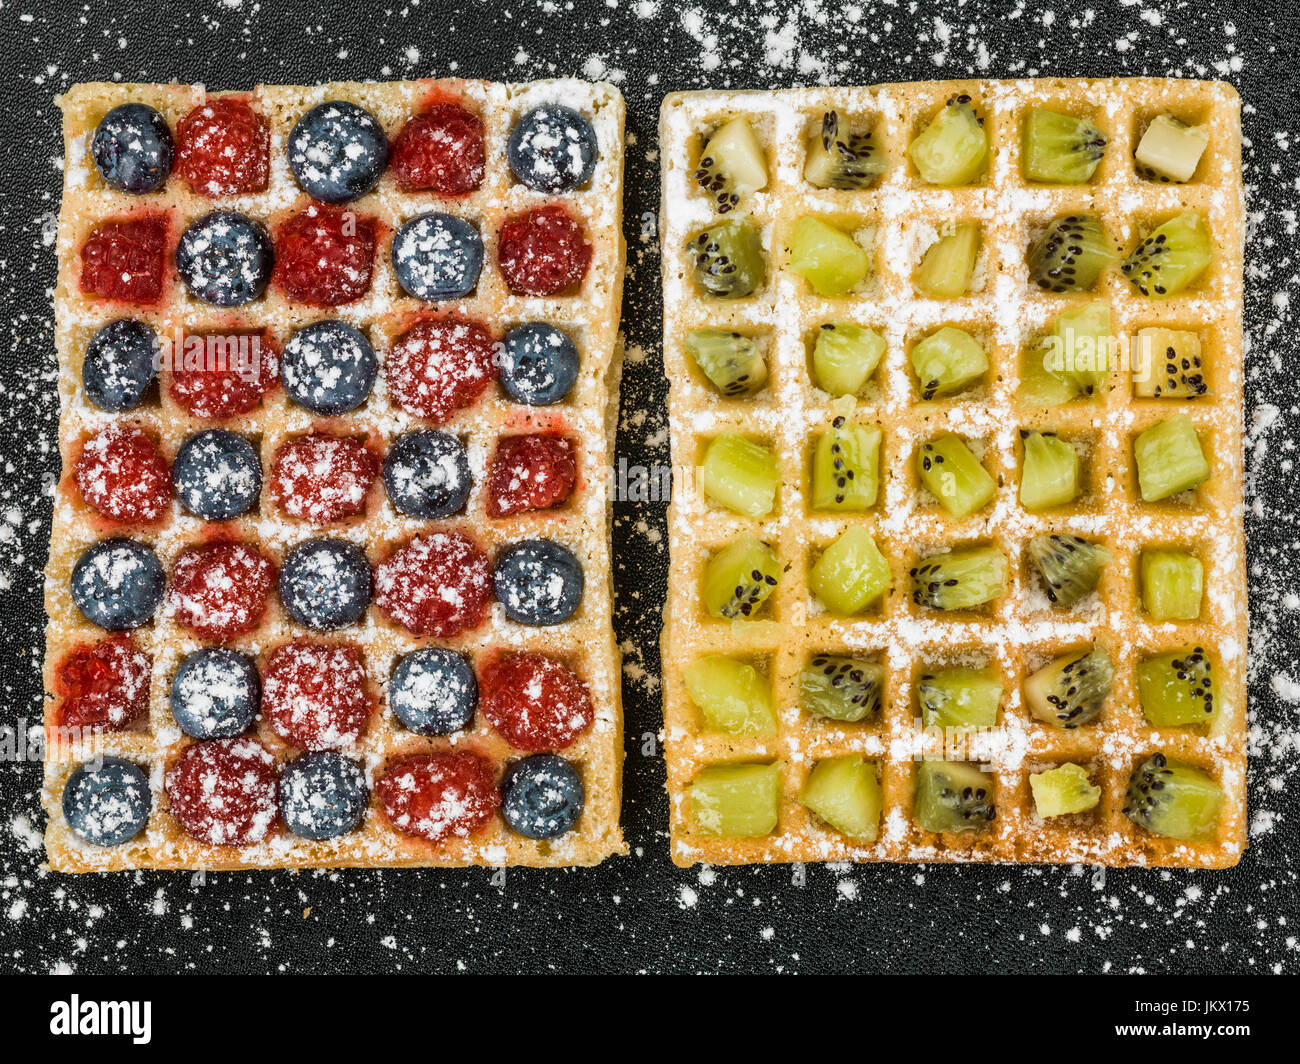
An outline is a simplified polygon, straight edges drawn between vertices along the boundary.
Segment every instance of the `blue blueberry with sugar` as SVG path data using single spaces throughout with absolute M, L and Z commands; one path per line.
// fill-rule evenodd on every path
M 100 121 L 91 139 L 91 153 L 97 167 L 106 182 L 115 189 L 132 194 L 153 192 L 164 184 L 171 170 L 175 152 L 174 139 L 165 118 L 155 108 L 139 103 L 126 103 L 112 109 Z
M 580 776 L 569 761 L 555 754 L 535 754 L 515 763 L 507 769 L 501 784 L 503 816 L 511 829 L 527 838 L 545 840 L 558 838 L 572 829 L 582 814 L 585 804 L 585 789 Z
M 82 382 L 88 400 L 99 409 L 113 413 L 121 413 L 134 409 L 143 401 L 155 379 L 160 357 L 160 347 L 156 333 L 147 323 L 132 318 L 121 318 L 107 323 L 98 329 L 87 345 L 82 366 Z
M 352 411 L 362 405 L 371 393 L 377 374 L 377 359 L 372 346 L 363 332 L 348 323 L 334 320 L 324 320 L 307 325 L 296 331 L 286 344 L 281 359 L 281 380 L 286 393 L 292 401 L 312 412 L 325 416 L 335 416 Z
M 580 606 L 584 589 L 584 574 L 581 564 L 573 553 L 564 546 L 548 539 L 526 539 L 505 548 L 498 557 L 494 570 L 495 592 L 508 617 L 518 623 L 531 626 L 547 626 L 559 624 L 569 619 Z
M 238 212 L 214 210 L 189 225 L 181 236 L 175 255 L 176 266 L 181 279 L 192 294 L 208 304 L 221 307 L 243 306 L 260 297 L 270 281 L 274 262 L 274 253 L 271 238 L 262 224 Z
M 184 733 L 196 739 L 232 738 L 242 734 L 252 723 L 260 705 L 260 679 L 256 666 L 247 656 L 230 648 L 204 647 L 186 656 L 174 675 L 169 693 L 169 705 L 174 718 Z
M 354 544 L 333 538 L 318 538 L 299 543 L 286 556 L 280 572 L 278 586 L 284 607 L 294 621 L 312 630 L 330 630 L 356 623 L 363 617 L 371 599 L 373 579 L 370 565 L 363 551 Z
M 388 140 L 378 119 L 366 109 L 352 102 L 333 100 L 315 105 L 296 121 L 289 135 L 287 149 L 289 166 L 299 186 L 315 199 L 327 203 L 341 203 L 356 199 L 372 190 L 380 180 L 388 161 Z
M 477 227 L 466 220 L 440 212 L 430 212 L 408 220 L 397 231 L 392 241 L 391 260 L 396 276 L 403 289 L 414 298 L 429 302 L 441 301 L 466 296 L 475 290 L 483 263 L 483 244 Z
M 223 429 L 208 429 L 190 436 L 177 451 L 172 468 L 173 484 L 177 497 L 185 509 L 196 516 L 213 521 L 229 520 L 250 511 L 256 504 L 261 490 L 262 476 L 260 457 L 251 443 L 240 435 Z
M 589 182 L 594 170 L 598 154 L 596 136 L 590 121 L 581 113 L 563 104 L 554 103 L 537 107 L 520 118 L 512 130 L 507 145 L 507 157 L 512 170 L 521 182 L 534 190 L 552 194 L 569 192 Z
M 563 401 L 570 393 L 576 383 L 579 367 L 579 358 L 576 346 L 571 338 L 556 326 L 542 322 L 530 322 L 512 328 L 504 338 L 499 379 L 503 388 L 513 401 L 533 406 L 550 405 Z
M 394 668 L 388 688 L 389 703 L 395 715 L 411 731 L 424 735 L 448 735 L 466 728 L 472 723 L 478 700 L 478 685 L 473 668 L 464 656 L 446 648 L 427 647 L 407 653 Z
M 114 537 L 95 542 L 82 553 L 71 574 L 70 588 L 74 603 L 88 621 L 110 631 L 121 631 L 139 627 L 150 621 L 162 600 L 165 584 L 163 567 L 152 549 L 144 543 L 124 537 Z
M 410 432 L 399 438 L 390 449 L 383 463 L 382 474 L 387 491 L 395 508 L 406 515 L 422 519 L 440 519 L 456 513 L 465 505 L 473 486 L 466 449 L 457 437 L 438 430 L 424 429 Z
M 75 769 L 66 782 L 62 797 L 62 808 L 65 821 L 74 833 L 88 844 L 104 847 L 120 845 L 136 837 L 145 828 L 152 805 L 152 797 L 146 772 L 139 765 L 115 756 L 104 756 L 96 761 L 86 762 Z
M 363 771 L 355 761 L 335 751 L 305 753 L 286 765 L 280 780 L 279 801 L 281 815 L 289 830 L 300 837 L 318 841 L 339 837 L 357 828 L 363 819 L 368 805 L 368 789 Z

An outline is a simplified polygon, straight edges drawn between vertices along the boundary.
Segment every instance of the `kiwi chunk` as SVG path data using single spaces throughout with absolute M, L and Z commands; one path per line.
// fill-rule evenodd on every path
M 764 153 L 747 120 L 738 117 L 719 127 L 705 144 L 694 177 L 704 190 L 713 199 L 719 215 L 728 213 L 737 206 L 742 196 L 765 187 L 768 181 Z
M 1123 811 L 1132 821 L 1157 835 L 1191 841 L 1207 841 L 1216 838 L 1224 794 L 1218 783 L 1206 773 L 1192 765 L 1156 753 L 1134 771 L 1130 779 Z
M 686 252 L 692 264 L 694 282 L 703 293 L 723 298 L 741 298 L 749 295 L 762 286 L 767 275 L 761 237 L 757 227 L 748 218 L 731 218 L 700 232 L 687 242 Z
M 760 519 L 772 512 L 780 479 L 780 473 L 774 453 L 770 448 L 737 434 L 725 433 L 712 440 L 706 450 L 703 462 L 697 469 L 697 483 L 701 491 L 711 500 L 746 517 Z
M 852 512 L 866 511 L 875 505 L 878 496 L 880 449 L 882 434 L 878 428 L 846 423 L 845 417 L 840 416 L 833 419 L 830 429 L 818 437 L 814 451 L 812 466 L 812 509 Z
M 1006 592 L 1008 565 L 1006 555 L 998 548 L 989 546 L 942 552 L 929 556 L 909 571 L 912 582 L 912 597 L 916 604 L 942 610 L 961 610 L 972 609 L 996 599 Z
M 917 472 L 921 483 L 952 517 L 963 518 L 984 507 L 996 495 L 997 487 L 994 479 L 960 436 L 950 434 L 922 444 L 917 453 Z
M 705 655 L 686 665 L 683 674 L 690 698 L 700 711 L 705 727 L 729 734 L 768 734 L 776 729 L 776 720 L 769 684 L 751 664 L 721 655 Z
M 1142 553 L 1139 566 L 1142 601 L 1145 608 L 1155 621 L 1195 620 L 1200 615 L 1203 593 L 1203 567 L 1200 559 L 1186 552 L 1167 550 L 1149 550 Z
M 1056 659 L 1027 678 L 1023 686 L 1027 708 L 1036 719 L 1057 728 L 1072 729 L 1096 719 L 1111 691 L 1114 678 L 1114 670 L 1108 652 L 1101 646 L 1090 650 L 1068 654 Z
M 824 551 L 811 568 L 809 574 L 809 588 L 830 612 L 840 616 L 850 616 L 860 612 L 877 599 L 888 589 L 890 581 L 889 566 L 869 532 L 860 525 L 852 525 Z
M 1088 770 L 1082 766 L 1074 763 L 1066 763 L 1049 770 L 1029 775 L 1029 782 L 1038 815 L 1043 819 L 1088 811 L 1096 807 L 1100 802 L 1101 788 L 1092 784 Z
M 1026 351 L 1022 361 L 1020 379 L 1016 392 L 1016 400 L 1019 405 L 1031 409 L 1041 409 L 1061 405 L 1078 397 L 1079 392 L 1075 385 L 1065 379 L 1060 373 L 1048 368 L 1055 363 L 1051 348 Z
M 1093 396 L 1107 379 L 1111 365 L 1112 341 L 1109 303 L 1094 302 L 1060 314 L 1055 321 L 1047 343 L 1046 369 L 1072 388 L 1076 395 Z
M 858 756 L 847 756 L 818 761 L 800 791 L 800 800 L 803 805 L 833 828 L 850 837 L 865 842 L 873 842 L 877 839 L 883 803 L 882 791 L 875 765 Z
M 1060 439 L 1056 434 L 1022 430 L 1023 456 L 1019 494 L 1020 503 L 1027 511 L 1036 512 L 1068 504 L 1076 498 L 1080 491 L 1080 465 L 1078 453 L 1072 445 Z
M 1199 126 L 1185 124 L 1169 114 L 1162 114 L 1155 117 L 1147 127 L 1138 144 L 1135 154 L 1139 174 L 1148 178 L 1168 182 L 1186 183 L 1193 177 L 1209 140 L 1209 133 Z
M 1134 448 L 1140 491 L 1144 501 L 1152 502 L 1164 499 L 1195 487 L 1209 478 L 1211 472 L 1192 421 L 1183 414 L 1153 424 L 1136 438 Z
M 880 708 L 885 671 L 881 665 L 848 657 L 819 654 L 800 670 L 799 682 L 802 706 L 810 713 L 836 721 L 857 722 L 876 716 Z
M 870 273 L 870 259 L 867 251 L 846 232 L 816 217 L 804 216 L 796 221 L 790 243 L 789 269 L 804 278 L 818 295 L 829 297 L 843 296 L 859 285 Z
M 1104 269 L 1115 261 L 1116 255 L 1097 215 L 1086 212 L 1059 216 L 1052 220 L 1031 246 L 1027 257 L 1031 280 L 1040 287 L 1052 293 L 1083 292 L 1092 289 Z
M 754 339 L 735 332 L 707 329 L 688 331 L 684 341 L 687 350 L 711 384 L 726 397 L 734 397 L 753 393 L 763 386 L 769 376 L 766 361 Z
M 849 130 L 848 123 L 834 110 L 825 113 L 819 130 L 813 132 L 807 142 L 804 176 L 809 183 L 819 188 L 850 189 L 862 189 L 870 187 L 886 169 L 885 155 L 874 142 L 871 132 L 859 134 Z
M 1103 154 L 1107 140 L 1098 127 L 1089 120 L 1036 107 L 1030 113 L 1024 125 L 1022 141 L 1022 164 L 1025 177 L 1030 180 L 1062 184 L 1080 184 L 1090 181 Z
M 1105 566 L 1111 559 L 1110 553 L 1103 547 L 1071 535 L 1045 533 L 1034 537 L 1028 544 L 1028 555 L 1043 581 L 1046 595 L 1050 602 L 1061 608 L 1069 608 L 1094 591 Z
M 1199 212 L 1185 211 L 1164 223 L 1142 240 L 1121 266 L 1121 270 L 1143 295 L 1155 299 L 1167 299 L 1185 290 L 1197 280 L 1212 260 L 1213 254 L 1209 231 L 1204 218 Z
M 707 611 L 713 617 L 731 619 L 747 619 L 757 612 L 778 584 L 782 570 L 779 560 L 770 546 L 753 536 L 746 536 L 736 540 L 715 554 L 706 565 L 703 580 L 703 596 Z
M 939 833 L 983 830 L 996 817 L 993 777 L 972 764 L 961 762 L 924 761 L 918 766 L 914 802 L 914 813 L 917 824 L 922 830 Z
M 1157 728 L 1208 723 L 1218 715 L 1217 691 L 1211 661 L 1198 645 L 1164 653 L 1140 662 L 1136 669 L 1139 697 L 1146 719 Z
M 915 277 L 916 286 L 924 294 L 934 298 L 956 298 L 967 294 L 974 274 L 980 243 L 980 225 L 976 222 L 964 222 L 956 225 L 949 234 L 942 236 L 926 250 Z
M 779 815 L 780 769 L 778 764 L 757 764 L 735 763 L 708 766 L 700 771 L 690 787 L 691 818 L 695 831 L 703 835 L 723 837 L 757 837 L 771 834 L 777 826 Z
M 848 322 L 824 322 L 818 331 L 812 358 L 814 380 L 818 387 L 833 395 L 858 395 L 875 371 L 886 348 L 885 340 L 874 330 Z
M 1195 332 L 1148 326 L 1137 331 L 1131 354 L 1134 374 L 1134 394 L 1141 398 L 1194 398 L 1207 394 L 1209 390 L 1203 374 L 1201 337 Z
M 953 326 L 945 326 L 923 338 L 913 345 L 909 356 L 911 364 L 919 382 L 922 399 L 927 401 L 957 393 L 984 375 L 989 367 L 987 355 L 981 343 L 967 331 Z
M 999 673 L 990 668 L 955 667 L 919 676 L 918 699 L 924 727 L 948 728 L 991 727 L 996 726 L 998 711 L 1004 693 Z
M 931 185 L 948 186 L 969 184 L 985 170 L 989 154 L 988 137 L 969 97 L 963 94 L 950 100 L 925 129 L 913 139 L 907 151 L 922 180 Z

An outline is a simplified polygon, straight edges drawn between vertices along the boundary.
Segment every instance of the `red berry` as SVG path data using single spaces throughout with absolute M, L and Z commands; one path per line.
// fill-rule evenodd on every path
M 462 751 L 453 753 L 414 754 L 392 760 L 374 787 L 387 817 L 397 831 L 436 842 L 451 836 L 468 837 L 488 823 L 501 800 L 490 762 L 475 753 Z
M 411 328 L 389 351 L 386 370 L 391 393 L 400 407 L 410 415 L 429 419 L 438 424 L 444 423 L 458 410 L 476 404 L 497 375 L 494 338 L 487 327 L 479 322 L 454 318 L 425 320 Z
M 389 166 L 399 187 L 405 191 L 431 191 L 448 196 L 462 195 L 476 189 L 483 179 L 485 164 L 483 123 L 477 116 L 457 104 L 442 101 L 407 121 L 393 142 L 390 152 Z
M 354 646 L 297 640 L 276 648 L 268 658 L 263 676 L 262 711 L 278 735 L 299 748 L 311 751 L 334 749 L 354 744 L 366 727 L 373 703 L 366 686 L 367 676 L 360 654 Z
M 498 244 L 499 266 L 511 290 L 518 294 L 537 296 L 556 295 L 579 283 L 586 274 L 592 255 L 592 247 L 581 224 L 561 204 L 551 204 L 530 210 L 507 221 L 500 230 Z
M 224 641 L 255 628 L 261 621 L 276 578 L 276 565 L 253 546 L 238 542 L 215 542 L 188 548 L 179 555 L 173 567 L 172 596 L 177 622 L 202 638 L 214 641 Z
M 358 300 L 370 290 L 377 237 L 377 223 L 373 217 L 358 214 L 350 208 L 314 202 L 279 226 L 275 239 L 276 260 L 273 279 L 290 299 L 320 307 L 338 306 Z
M 85 442 L 73 476 L 85 502 L 106 518 L 125 523 L 146 523 L 158 520 L 169 502 L 171 488 L 168 464 L 154 440 L 137 426 L 118 424 L 107 427 Z
M 278 778 L 275 759 L 259 742 L 248 738 L 230 738 L 193 743 L 185 748 L 166 775 L 166 788 L 171 812 L 189 834 L 202 842 L 214 845 L 250 845 L 264 840 L 276 825 L 278 806 Z
M 274 340 L 269 333 L 220 336 L 191 336 L 186 341 L 184 351 L 173 355 L 169 391 L 172 399 L 194 417 L 209 419 L 231 418 L 250 412 L 278 382 L 278 354 Z M 191 342 L 204 339 L 203 350 L 190 351 Z
M 163 217 L 155 215 L 104 223 L 92 233 L 82 248 L 80 286 L 83 294 L 138 304 L 154 304 L 162 297 L 168 225 Z
M 375 574 L 375 602 L 384 614 L 416 635 L 430 635 L 444 640 L 478 627 L 485 620 L 492 587 L 490 562 L 486 554 L 473 540 L 458 532 L 440 532 L 417 536 L 378 565 Z
M 272 461 L 270 484 L 271 493 L 289 515 L 318 524 L 333 522 L 365 512 L 365 500 L 379 470 L 378 458 L 358 440 L 320 433 L 314 433 L 285 442 L 277 451 Z
M 561 504 L 570 496 L 576 483 L 577 465 L 572 441 L 561 436 L 533 434 L 505 437 L 500 440 L 488 473 L 487 488 L 487 513 L 493 517 L 503 517 L 526 511 L 552 508 Z
M 480 678 L 480 707 L 489 721 L 510 745 L 526 753 L 564 749 L 592 725 L 594 710 L 586 685 L 563 663 L 537 653 L 512 652 L 501 654 L 483 668 Z
M 213 197 L 236 195 L 263 191 L 267 185 L 269 165 L 270 135 L 267 121 L 242 100 L 229 97 L 217 97 L 195 107 L 176 126 L 176 173 L 198 194 Z
M 94 644 L 80 644 L 67 653 L 55 670 L 55 693 L 62 697 L 55 715 L 58 725 L 65 728 L 101 728 L 112 731 L 128 729 L 146 714 L 150 690 L 151 657 L 139 649 L 128 634 L 104 639 Z

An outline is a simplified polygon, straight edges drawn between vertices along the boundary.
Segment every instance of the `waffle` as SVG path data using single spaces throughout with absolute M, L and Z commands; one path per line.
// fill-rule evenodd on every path
M 662 648 L 672 856 L 680 865 L 810 861 L 1045 862 L 1216 867 L 1234 865 L 1245 847 L 1246 575 L 1242 513 L 1242 192 L 1239 97 L 1223 83 L 1154 79 L 1050 80 L 897 83 L 880 87 L 680 93 L 662 106 L 664 339 L 676 490 L 669 512 L 671 571 Z M 1060 312 L 1092 300 L 1107 300 L 1120 342 L 1144 326 L 1165 325 L 1200 333 L 1211 394 L 1192 401 L 1135 398 L 1122 370 L 1092 400 L 1027 411 L 1014 399 L 1023 355 Z M 1112 266 L 1089 294 L 1052 296 L 1030 283 L 1025 250 L 1047 221 L 1066 211 L 1092 209 L 1125 255 L 1152 227 L 1186 207 L 1204 211 L 1213 235 L 1214 262 L 1189 291 L 1162 303 L 1146 299 Z M 918 761 L 945 755 L 920 728 L 916 679 L 926 668 L 987 664 L 999 673 L 1005 689 L 997 728 L 976 734 L 952 759 L 979 762 L 993 774 L 996 819 L 979 832 L 923 832 L 911 815 Z M 694 285 L 684 244 L 719 217 L 692 175 L 706 137 L 735 116 L 746 116 L 767 156 L 768 185 L 736 206 L 760 227 L 768 268 L 766 285 L 745 299 L 708 299 Z M 1208 770 L 1227 793 L 1216 839 L 1187 843 L 1150 834 L 1121 813 L 1130 772 L 1157 749 Z M 809 503 L 811 437 L 838 415 L 883 429 L 880 495 L 873 510 L 848 516 L 813 511 Z M 721 839 L 695 829 L 688 788 L 703 767 L 731 761 L 780 765 L 779 820 L 770 835 Z M 732 736 L 705 729 L 683 681 L 683 665 L 706 653 L 724 653 L 752 662 L 771 683 L 778 728 L 770 737 Z M 1145 722 L 1133 670 L 1146 655 L 1191 644 L 1206 645 L 1214 657 L 1221 712 L 1212 725 L 1157 730 Z M 773 513 L 758 523 L 715 506 L 693 487 L 691 473 L 708 439 L 728 430 L 763 440 L 777 455 L 782 481 Z M 1098 643 L 1108 648 L 1115 666 L 1115 686 L 1098 720 L 1073 730 L 1050 729 L 1028 714 L 1020 691 L 1023 679 L 1050 659 Z M 1019 166 L 1021 118 L 1035 105 L 1093 118 L 1110 140 L 1088 185 L 1027 183 Z M 996 544 L 1010 559 L 1008 593 L 978 612 L 945 614 L 913 603 L 908 571 L 942 547 Z M 891 568 L 891 590 L 863 615 L 845 619 L 829 615 L 808 591 L 808 570 L 817 553 L 856 521 L 870 530 Z M 970 186 L 940 189 L 923 183 L 907 157 L 908 144 L 951 97 L 969 93 L 990 137 L 990 164 Z M 879 838 L 857 843 L 814 816 L 799 801 L 800 788 L 817 760 L 851 753 L 876 763 L 884 795 Z M 714 620 L 702 606 L 701 577 L 710 554 L 747 532 L 771 544 L 787 571 L 761 612 L 748 621 Z M 1144 504 L 1137 489 L 1131 442 L 1145 427 L 1175 413 L 1191 417 L 1213 470 L 1192 497 Z M 844 299 L 823 299 L 784 265 L 794 220 L 809 214 L 830 219 L 868 248 L 875 270 L 862 288 Z M 889 164 L 873 188 L 859 191 L 820 190 L 804 180 L 805 140 L 831 108 L 871 129 Z M 885 668 L 881 711 L 858 725 L 814 717 L 800 708 L 798 671 L 815 654 L 871 658 Z M 967 437 L 999 485 L 993 502 L 966 520 L 951 519 L 917 483 L 915 448 L 946 430 Z M 813 386 L 808 366 L 818 325 L 844 318 L 876 329 L 889 344 L 871 384 L 847 406 Z M 991 367 L 980 388 L 923 404 L 906 355 L 914 339 L 946 323 L 964 327 L 984 340 Z M 1070 507 L 1029 514 L 1017 502 L 1020 429 L 1054 429 L 1084 452 L 1083 494 Z M 1043 531 L 1074 533 L 1104 545 L 1112 555 L 1096 594 L 1067 611 L 1052 608 L 1024 551 L 1028 539 Z M 1202 612 L 1195 623 L 1154 623 L 1139 604 L 1136 563 L 1144 546 L 1178 544 L 1199 556 L 1206 570 Z M 689 329 L 731 329 L 757 338 L 769 362 L 768 384 L 750 397 L 724 398 L 708 384 L 682 342 Z M 1164 110 L 1209 129 L 1209 145 L 1192 182 L 1182 185 L 1149 181 L 1135 172 L 1134 149 L 1146 122 Z M 912 272 L 945 223 L 977 219 L 983 226 L 982 248 L 969 295 L 953 300 L 924 299 L 913 286 Z M 1037 815 L 1027 777 L 1070 760 L 1084 765 L 1103 794 L 1093 811 L 1044 820 Z
M 260 505 L 228 527 L 279 563 L 295 543 L 323 534 L 360 545 L 373 564 L 415 533 L 436 528 L 466 531 L 488 553 L 527 536 L 545 536 L 568 546 L 584 565 L 586 587 L 582 605 L 569 621 L 547 629 L 514 624 L 495 601 L 483 626 L 441 643 L 477 659 L 490 648 L 528 649 L 561 659 L 587 684 L 595 710 L 595 723 L 564 752 L 584 780 L 586 808 L 573 831 L 547 843 L 509 831 L 499 813 L 476 834 L 435 843 L 395 832 L 374 797 L 359 829 L 320 843 L 292 835 L 281 822 L 264 842 L 248 847 L 207 846 L 187 834 L 169 811 L 164 774 L 188 742 L 170 713 L 167 693 L 178 662 L 201 643 L 179 625 L 167 605 L 134 638 L 152 658 L 150 706 L 142 729 L 98 736 L 95 752 L 122 756 L 148 768 L 154 804 L 145 830 L 129 843 L 101 849 L 81 841 L 65 823 L 60 806 L 62 786 L 85 752 L 50 745 L 45 777 L 47 859 L 55 870 L 464 865 L 588 865 L 625 850 L 619 826 L 622 751 L 619 661 L 611 621 L 608 469 L 621 357 L 617 332 L 625 254 L 621 230 L 624 103 L 610 86 L 565 79 L 516 85 L 450 80 L 257 87 L 246 97 L 271 125 L 270 176 L 264 193 L 213 200 L 194 196 L 174 175 L 158 192 L 132 198 L 104 183 L 87 150 L 101 116 L 120 103 L 139 100 L 160 110 L 172 127 L 206 96 L 203 86 L 82 84 L 61 97 L 67 162 L 59 226 L 56 322 L 61 410 L 59 446 L 65 472 L 56 492 L 47 581 L 46 691 L 54 692 L 56 667 L 69 648 L 104 637 L 75 609 L 69 591 L 69 574 L 84 547 L 112 531 L 81 499 L 70 474 L 83 440 L 110 422 L 128 419 L 158 438 L 168 461 L 191 433 L 218 423 L 257 443 L 265 475 Z M 285 143 L 294 121 L 315 103 L 331 99 L 353 100 L 376 114 L 390 138 L 427 99 L 456 98 L 483 119 L 487 169 L 479 190 L 450 201 L 400 191 L 390 173 L 352 207 L 381 221 L 372 288 L 362 299 L 328 312 L 290 301 L 273 285 L 262 298 L 232 312 L 202 304 L 171 275 L 159 306 L 139 312 L 160 334 L 267 328 L 280 346 L 296 328 L 314 320 L 337 317 L 367 331 L 382 367 L 367 403 L 341 418 L 317 418 L 273 389 L 249 415 L 219 422 L 194 420 L 170 398 L 164 369 L 154 398 L 127 415 L 104 414 L 85 400 L 80 367 L 87 342 L 99 326 L 134 309 L 83 297 L 78 284 L 79 248 L 103 219 L 159 208 L 172 216 L 171 241 L 190 221 L 218 207 L 244 211 L 274 230 L 279 221 L 308 204 L 288 168 Z M 267 494 L 269 462 L 282 442 L 314 428 L 368 440 L 382 455 L 395 438 L 418 424 L 389 399 L 383 353 L 415 316 L 432 308 L 403 294 L 389 260 L 390 233 L 405 219 L 435 207 L 475 221 L 484 239 L 484 267 L 470 296 L 437 306 L 486 322 L 497 337 L 517 323 L 545 319 L 572 336 L 582 358 L 578 382 L 564 404 L 544 408 L 512 404 L 497 387 L 441 427 L 465 440 L 475 487 L 463 512 L 442 522 L 421 522 L 396 512 L 378 478 L 363 516 L 322 528 L 288 517 Z M 596 130 L 600 154 L 591 181 L 563 199 L 594 245 L 591 265 L 577 294 L 537 300 L 511 294 L 496 266 L 496 236 L 505 216 L 553 199 L 514 181 L 506 159 L 506 140 L 516 120 L 534 106 L 557 100 L 584 111 Z M 519 756 L 478 712 L 471 727 L 448 738 L 425 738 L 401 727 L 384 693 L 394 663 L 403 653 L 430 643 L 393 624 L 372 605 L 360 623 L 326 636 L 296 628 L 274 593 L 260 627 L 227 643 L 263 664 L 271 649 L 300 635 L 358 646 L 377 705 L 355 750 L 372 786 L 387 761 L 400 754 L 469 748 L 491 760 L 499 777 L 507 761 Z M 485 511 L 484 472 L 499 435 L 562 426 L 577 448 L 579 480 L 571 498 L 557 509 L 489 520 Z M 184 513 L 174 500 L 160 527 L 123 531 L 152 545 L 167 572 L 179 551 L 204 536 L 206 522 Z M 283 764 L 295 754 L 259 715 L 250 732 Z M 54 739 L 54 695 L 47 694 L 47 730 Z

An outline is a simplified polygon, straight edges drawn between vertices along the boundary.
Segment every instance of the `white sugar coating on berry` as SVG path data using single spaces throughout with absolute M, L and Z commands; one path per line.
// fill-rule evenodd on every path
M 390 699 L 421 713 L 450 716 L 466 703 L 473 689 L 472 674 L 440 665 L 431 667 L 418 657 L 413 657 L 404 670 L 400 689 L 390 689 Z
M 590 159 L 587 127 L 573 120 L 568 108 L 548 107 L 532 116 L 519 139 L 518 146 L 522 154 L 528 158 L 529 167 L 544 184 L 572 187 L 582 179 Z
M 230 663 L 211 655 L 191 660 L 184 672 L 179 674 L 173 684 L 172 697 L 187 708 L 188 726 L 195 725 L 209 736 L 219 731 L 224 722 L 220 715 L 228 706 L 253 704 L 258 696 L 253 674 L 244 669 L 232 667 Z
M 335 749 L 355 745 L 365 724 L 368 706 L 366 669 L 354 647 L 298 642 L 279 647 L 269 659 L 263 678 L 263 711 L 280 734 L 290 742 L 306 736 L 311 742 L 297 744 L 313 750 Z
M 273 491 L 286 512 L 292 516 L 319 523 L 335 520 L 339 515 L 358 512 L 372 483 L 377 462 L 355 439 L 321 435 L 313 435 L 289 442 L 277 452 L 273 461 Z
M 434 213 L 419 216 L 400 228 L 393 244 L 392 254 L 404 286 L 418 297 L 425 298 L 423 293 L 432 292 L 453 282 L 471 282 L 477 274 L 482 258 L 481 241 L 475 228 L 462 220 Z

